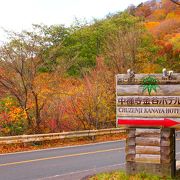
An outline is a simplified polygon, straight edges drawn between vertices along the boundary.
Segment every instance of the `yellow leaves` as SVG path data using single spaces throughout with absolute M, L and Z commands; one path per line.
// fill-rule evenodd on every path
M 4 100 L 4 104 L 6 108 L 8 108 L 12 107 L 14 103 L 11 98 L 5 98 Z
M 164 36 L 164 45 L 167 46 L 168 44 L 172 44 L 173 50 L 176 51 L 180 51 L 180 33 L 174 33 L 172 34 L 168 34 Z
M 36 77 L 34 81 L 34 85 L 36 92 L 36 93 L 45 94 L 50 92 L 51 91 L 51 87 L 54 80 L 55 79 L 51 77 L 51 74 L 47 73 L 42 73 L 40 74 Z
M 166 19 L 180 19 L 180 12 L 178 10 L 177 12 L 175 11 L 168 13 L 166 17 Z
M 21 134 L 26 127 L 25 125 L 27 122 L 27 116 L 26 111 L 21 108 L 22 107 L 17 106 L 17 105 L 14 99 L 10 97 L 6 97 L 8 98 L 1 99 L 0 124 L 1 128 L 0 135 L 14 135 Z
M 83 92 L 84 88 L 83 84 L 80 84 L 79 86 L 72 88 L 69 90 L 68 94 L 71 96 L 75 95 L 75 94 Z
M 176 50 L 180 51 L 180 33 L 175 34 L 169 41 L 173 44 L 173 49 Z
M 8 97 L 3 99 L 4 105 L 3 109 L 1 110 L 5 112 L 6 112 L 8 116 L 10 121 L 18 121 L 20 119 L 26 119 L 27 117 L 25 110 L 24 110 L 20 107 L 16 106 L 16 105 L 15 101 L 11 98 Z
M 8 134 L 10 132 L 10 128 L 6 127 L 2 129 L 1 130 L 3 134 Z
M 20 119 L 27 119 L 27 116 L 25 111 L 19 107 L 15 107 L 11 108 L 11 109 L 9 113 L 9 116 L 12 122 L 13 121 L 18 121 Z
M 53 95 L 57 97 L 62 98 L 76 94 L 83 91 L 83 86 L 81 81 L 77 79 L 73 78 L 64 78 L 59 76 L 55 74 L 47 73 L 42 73 L 38 75 L 35 80 L 34 83 L 35 90 L 38 95 L 38 96 L 42 103 L 45 100 L 51 99 Z
M 12 106 L 12 102 L 5 102 L 5 106 L 7 107 L 11 107 Z
M 58 86 L 57 87 L 58 92 L 57 92 L 60 98 L 66 98 L 68 96 L 72 96 L 83 92 L 84 87 L 81 80 L 80 80 L 73 78 L 65 78 L 67 79 L 62 78 L 59 82 Z
M 158 65 L 150 63 L 146 63 L 146 64 L 142 70 L 143 73 L 147 73 L 148 74 L 156 72 L 159 67 L 158 66 Z

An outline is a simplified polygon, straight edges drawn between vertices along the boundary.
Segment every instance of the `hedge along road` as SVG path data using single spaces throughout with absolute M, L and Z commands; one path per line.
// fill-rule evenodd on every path
M 123 169 L 125 165 L 125 141 L 112 141 L 108 142 L 85 145 L 74 146 L 61 148 L 55 148 L 43 150 L 5 154 L 0 155 L 0 180 L 20 180 L 49 179 L 66 179 L 68 180 L 73 179 L 73 180 L 77 179 L 100 172 L 114 170 L 119 169 Z M 176 159 L 180 161 L 180 138 L 177 136 L 176 149 Z

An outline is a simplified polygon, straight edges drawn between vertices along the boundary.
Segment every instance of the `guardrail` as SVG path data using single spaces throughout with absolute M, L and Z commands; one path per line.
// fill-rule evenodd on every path
M 92 130 L 76 131 L 58 133 L 40 134 L 31 135 L 27 135 L 11 136 L 0 137 L 0 145 L 9 144 L 27 143 L 30 142 L 36 142 L 48 140 L 54 140 L 70 138 L 83 137 L 94 137 L 100 135 L 105 135 L 121 133 L 125 133 L 127 129 L 117 128 L 113 128 L 109 129 Z M 176 138 L 179 138 L 180 136 L 180 131 L 176 131 Z M 180 139 L 176 139 L 179 140 L 180 140 Z
M 27 143 L 30 142 L 36 142 L 48 140 L 53 140 L 69 138 L 84 137 L 94 137 L 100 135 L 105 135 L 121 133 L 125 133 L 126 131 L 126 129 L 118 128 L 112 128 L 110 129 L 90 130 L 78 131 L 66 132 L 58 133 L 40 134 L 30 135 L 26 135 L 12 136 L 0 137 L 0 145 L 9 144 Z

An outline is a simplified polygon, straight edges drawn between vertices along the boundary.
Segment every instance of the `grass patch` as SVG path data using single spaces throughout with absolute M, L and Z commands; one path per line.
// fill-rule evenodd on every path
M 89 178 L 88 180 L 176 180 L 171 178 L 165 177 L 161 177 L 157 176 L 144 173 L 142 173 L 130 176 L 126 175 L 126 173 L 122 171 L 116 171 L 114 172 L 108 173 L 104 173 L 98 174 L 94 176 Z

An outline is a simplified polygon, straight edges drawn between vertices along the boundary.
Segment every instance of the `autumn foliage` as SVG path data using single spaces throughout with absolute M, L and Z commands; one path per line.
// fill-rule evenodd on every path
M 137 7 L 131 6 L 123 12 L 110 15 L 101 20 L 95 20 L 90 23 L 77 21 L 70 27 L 66 27 L 62 25 L 54 25 L 50 26 L 42 25 L 33 25 L 33 31 L 24 31 L 20 33 L 10 32 L 6 32 L 10 37 L 9 41 L 0 47 L 0 136 L 8 135 L 59 132 L 64 131 L 92 129 L 115 127 L 115 74 L 120 73 L 126 73 L 127 69 L 131 68 L 137 73 L 159 73 L 164 68 L 178 72 L 180 71 L 180 13 L 178 5 L 168 0 L 156 1 L 152 0 L 138 5 Z
M 21 134 L 26 130 L 27 124 L 27 119 L 26 112 L 20 107 L 18 107 L 17 103 L 12 98 L 8 97 L 7 97 L 3 99 L 2 99 L 0 103 L 1 103 L 0 114 L 0 135 L 16 135 Z

